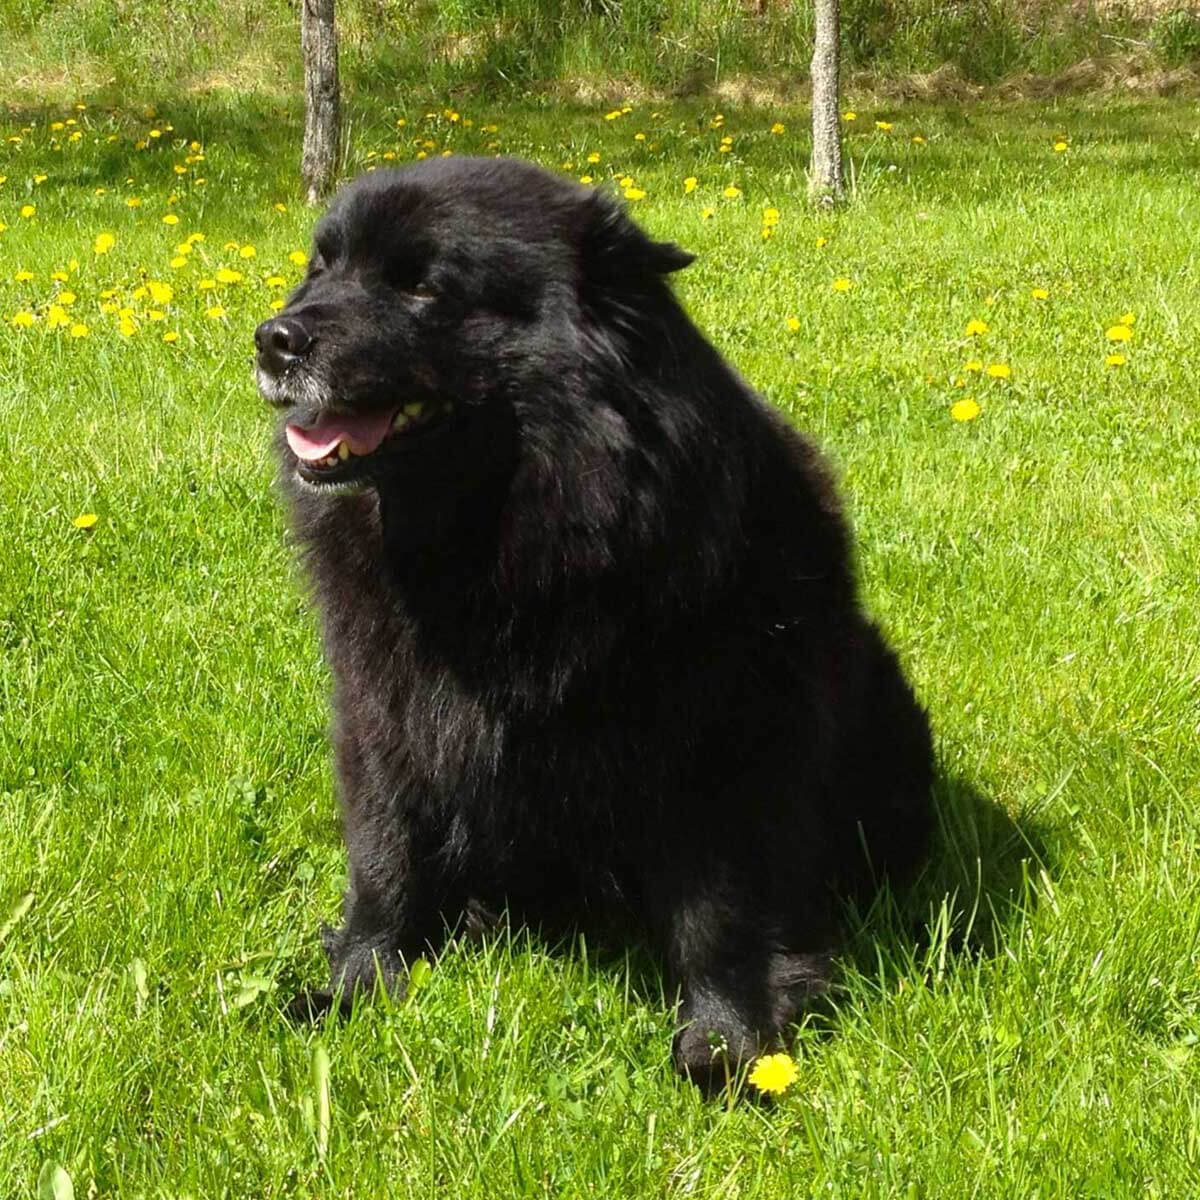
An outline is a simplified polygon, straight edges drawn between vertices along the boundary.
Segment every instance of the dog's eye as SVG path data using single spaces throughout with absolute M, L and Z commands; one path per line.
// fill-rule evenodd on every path
M 434 288 L 429 284 L 425 282 L 419 282 L 406 285 L 403 285 L 400 289 L 410 296 L 421 299 L 435 299 L 437 294 Z

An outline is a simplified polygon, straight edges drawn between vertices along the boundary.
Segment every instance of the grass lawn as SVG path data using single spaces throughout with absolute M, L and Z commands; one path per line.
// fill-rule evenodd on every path
M 313 215 L 296 201 L 298 114 L 243 99 L 185 98 L 158 111 L 61 108 L 0 113 L 0 981 L 0 1196 L 67 1195 L 58 1163 L 80 1197 L 827 1197 L 1187 1197 L 1200 1172 L 1200 570 L 1200 424 L 1197 417 L 1200 119 L 1191 101 L 885 109 L 857 97 L 846 127 L 858 198 L 837 216 L 806 211 L 804 111 L 726 110 L 669 102 L 621 113 L 547 106 L 374 107 L 354 112 L 348 170 L 445 150 L 516 153 L 628 189 L 637 218 L 700 255 L 678 284 L 697 321 L 758 388 L 820 441 L 837 466 L 857 531 L 865 596 L 901 652 L 938 735 L 940 832 L 933 862 L 911 893 L 853 916 L 837 993 L 795 1034 L 799 1079 L 776 1104 L 706 1102 L 669 1070 L 670 1021 L 654 966 L 636 951 L 538 945 L 518 930 L 485 946 L 453 946 L 402 1005 L 363 1007 L 350 1022 L 306 1032 L 285 1025 L 278 1011 L 298 983 L 324 980 L 315 926 L 336 915 L 344 872 L 325 736 L 327 675 L 272 491 L 268 413 L 251 384 L 251 330 L 296 278 Z

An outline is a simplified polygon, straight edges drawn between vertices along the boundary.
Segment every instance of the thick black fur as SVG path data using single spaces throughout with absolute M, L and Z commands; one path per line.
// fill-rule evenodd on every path
M 326 937 L 335 987 L 402 986 L 404 961 L 438 947 L 473 902 L 558 928 L 617 910 L 634 915 L 657 946 L 681 999 L 674 1059 L 693 1078 L 708 1078 L 719 1042 L 736 1066 L 772 1044 L 808 996 L 826 984 L 841 899 L 866 897 L 884 876 L 907 877 L 924 854 L 930 825 L 931 744 L 927 723 L 888 648 L 858 607 L 848 533 L 826 470 L 813 447 L 747 387 L 685 316 L 665 278 L 691 256 L 646 237 L 609 198 L 517 161 L 452 158 L 366 175 L 343 190 L 317 229 L 311 271 L 282 313 L 287 337 L 309 346 L 265 365 L 261 347 L 281 326 L 260 328 L 260 386 L 289 422 L 304 425 L 322 408 L 381 409 L 414 399 L 451 413 L 426 431 L 351 462 L 353 488 L 306 483 L 281 437 L 282 481 L 323 618 L 326 655 L 333 670 L 336 756 L 350 871 L 343 926 Z M 329 992 L 301 998 L 314 1013 L 329 1005 Z

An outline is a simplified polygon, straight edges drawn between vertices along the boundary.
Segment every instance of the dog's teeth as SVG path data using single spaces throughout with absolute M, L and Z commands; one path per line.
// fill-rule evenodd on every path
M 337 455 L 340 460 L 344 461 L 350 457 L 351 451 L 349 445 L 345 442 L 340 442 L 337 448 Z
M 410 419 L 405 411 L 399 411 L 396 416 L 393 423 L 393 429 L 398 432 L 402 431 L 410 424 Z
M 423 414 L 424 406 L 422 402 L 415 402 L 404 406 L 403 412 L 406 416 L 415 420 L 420 418 Z

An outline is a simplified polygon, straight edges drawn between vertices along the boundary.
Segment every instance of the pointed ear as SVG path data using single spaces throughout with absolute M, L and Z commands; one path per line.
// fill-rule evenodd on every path
M 585 281 L 593 285 L 643 287 L 651 280 L 681 269 L 693 262 L 695 256 L 671 242 L 654 242 L 631 219 L 617 201 L 599 190 L 594 190 L 583 200 L 580 227 L 581 264 Z

